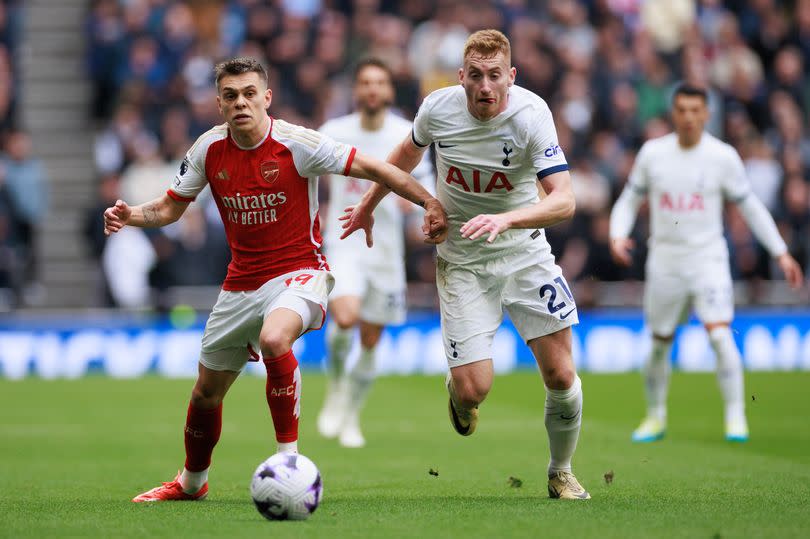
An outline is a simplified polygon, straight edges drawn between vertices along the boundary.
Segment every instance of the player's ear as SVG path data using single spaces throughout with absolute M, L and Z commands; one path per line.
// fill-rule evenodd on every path
M 508 86 L 512 86 L 514 84 L 516 77 L 516 69 L 514 66 L 510 68 L 509 73 L 509 77 Z
M 265 110 L 269 109 L 270 105 L 272 101 L 272 89 L 268 88 L 265 93 Z
M 463 85 L 464 81 L 464 71 L 463 67 L 461 68 L 459 68 L 458 73 L 459 79 L 459 83 Z
M 217 93 L 216 100 L 218 109 L 220 113 L 224 115 L 222 108 L 221 98 L 218 91 Z

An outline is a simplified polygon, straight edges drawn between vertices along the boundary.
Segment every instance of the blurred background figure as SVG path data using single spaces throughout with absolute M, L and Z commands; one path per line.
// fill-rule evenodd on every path
M 392 197 L 386 197 L 374 212 L 374 233 L 378 239 L 370 249 L 359 234 L 340 240 L 343 231 L 338 219 L 346 207 L 357 205 L 371 185 L 358 179 L 340 175 L 328 176 L 329 201 L 324 242 L 325 251 L 336 283 L 330 294 L 329 311 L 332 317 L 327 330 L 327 372 L 329 376 L 326 398 L 318 417 L 318 430 L 322 436 L 337 439 L 342 446 L 355 448 L 365 446 L 365 440 L 360 427 L 360 413 L 376 375 L 377 347 L 386 325 L 402 325 L 407 316 L 403 231 L 405 216 L 413 211 L 412 206 Z M 393 74 L 387 64 L 378 58 L 370 57 L 361 60 L 355 68 L 353 91 L 357 112 L 328 121 L 318 130 L 380 159 L 385 160 L 403 139 L 407 138 L 412 129 L 412 122 L 403 118 L 390 108 L 394 98 Z M 425 157 L 412 174 L 431 191 L 435 182 L 431 165 Z M 348 362 L 355 338 L 355 329 L 359 330 L 360 353 L 356 362 L 349 368 Z
M 43 303 L 45 291 L 39 280 L 39 264 L 36 241 L 38 236 L 38 231 L 48 211 L 48 182 L 43 165 L 40 160 L 31 156 L 31 140 L 27 133 L 16 130 L 7 132 L 0 158 L 3 170 L 2 188 L 7 199 L 8 209 L 8 234 L 17 260 L 16 269 L 18 273 L 13 279 L 15 291 L 20 301 L 27 305 L 37 305 Z

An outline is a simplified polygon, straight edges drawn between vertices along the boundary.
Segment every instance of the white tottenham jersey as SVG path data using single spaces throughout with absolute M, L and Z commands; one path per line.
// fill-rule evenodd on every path
M 328 254 L 338 249 L 347 249 L 366 260 L 387 261 L 401 263 L 404 254 L 403 231 L 403 216 L 398 197 L 392 194 L 385 197 L 374 211 L 375 220 L 373 229 L 374 243 L 372 248 L 367 248 L 364 233 L 356 233 L 343 240 L 339 239 L 342 232 L 340 217 L 346 207 L 358 204 L 365 193 L 374 184 L 368 180 L 332 174 L 329 181 L 329 205 L 324 242 Z M 410 135 L 412 123 L 388 111 L 381 129 L 374 131 L 362 129 L 360 114 L 354 113 L 327 121 L 319 130 L 323 134 L 357 148 L 362 153 L 385 161 L 396 145 Z M 426 156 L 412 173 L 423 184 L 432 180 L 430 163 Z M 434 188 L 425 186 L 430 190 Z
M 413 140 L 420 147 L 434 142 L 437 159 L 437 196 L 447 211 L 449 220 L 448 240 L 437 247 L 439 256 L 454 264 L 473 263 L 497 258 L 511 251 L 544 247 L 545 237 L 532 229 L 515 229 L 504 232 L 492 244 L 486 243 L 486 236 L 473 240 L 462 238 L 459 229 L 468 220 L 480 214 L 495 214 L 529 206 L 539 201 L 537 180 L 557 172 L 568 170 L 568 165 L 559 144 L 551 113 L 545 101 L 532 92 L 517 86 L 510 87 L 507 108 L 489 121 L 479 121 L 469 113 L 464 89 L 460 85 L 434 91 L 425 98 L 414 121 Z
M 723 236 L 723 215 L 724 199 L 737 203 L 746 198 L 751 191 L 742 161 L 734 148 L 704 131 L 699 144 L 684 150 L 678 143 L 677 135 L 672 133 L 646 142 L 640 150 L 631 173 L 628 186 L 638 194 L 648 196 L 651 224 L 650 249 L 658 255 L 678 257 L 700 255 L 728 257 L 728 248 Z

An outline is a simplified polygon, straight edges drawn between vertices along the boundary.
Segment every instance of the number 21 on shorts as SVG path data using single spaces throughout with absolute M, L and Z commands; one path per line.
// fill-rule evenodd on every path
M 552 281 L 558 285 L 547 283 L 540 287 L 539 292 L 540 298 L 544 300 L 547 298 L 547 307 L 550 314 L 554 314 L 570 305 L 574 307 L 565 313 L 560 315 L 561 320 L 567 318 L 568 315 L 576 309 L 574 302 L 573 296 L 566 282 L 562 276 L 558 276 Z M 563 291 L 565 297 L 558 298 L 558 287 Z

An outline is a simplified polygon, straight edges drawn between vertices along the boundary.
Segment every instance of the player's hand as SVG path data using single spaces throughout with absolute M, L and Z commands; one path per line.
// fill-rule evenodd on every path
M 634 239 L 629 238 L 610 238 L 610 250 L 612 257 L 617 264 L 621 266 L 628 267 L 632 265 L 632 251 L 635 245 Z
M 501 233 L 511 228 L 508 221 L 502 214 L 481 214 L 467 221 L 460 229 L 462 237 L 474 240 L 488 233 L 487 242 L 492 243 L 497 237 Z
M 362 205 L 344 207 L 344 214 L 338 218 L 342 223 L 343 232 L 339 239 L 343 240 L 357 230 L 364 230 L 366 237 L 366 243 L 369 248 L 373 246 L 372 228 L 374 223 L 374 218 L 372 212 L 368 212 L 363 209 Z
M 787 252 L 777 257 L 777 262 L 783 272 L 788 283 L 791 288 L 796 289 L 801 288 L 804 279 L 801 267 L 795 259 Z
M 422 229 L 425 236 L 424 242 L 430 244 L 438 244 L 444 242 L 447 236 L 448 228 L 447 216 L 445 211 L 441 204 L 435 198 L 428 200 L 425 204 L 425 209 L 424 222 Z
M 115 205 L 106 209 L 104 213 L 104 234 L 108 236 L 117 232 L 126 225 L 131 215 L 131 208 L 123 201 L 119 199 L 116 201 Z

